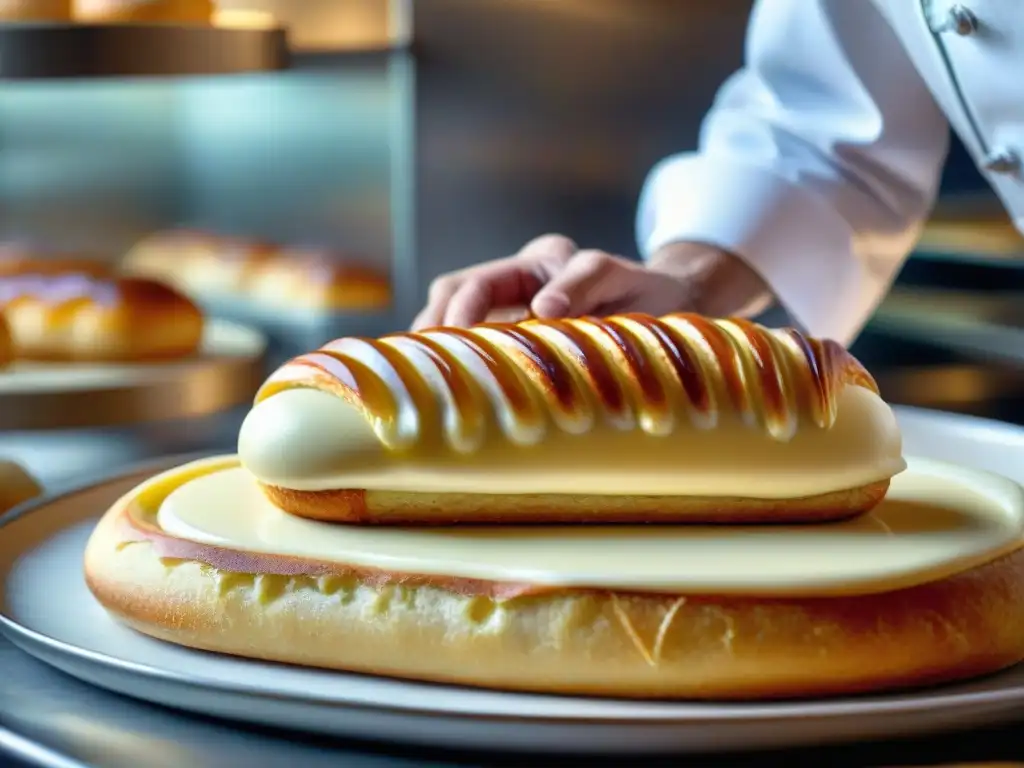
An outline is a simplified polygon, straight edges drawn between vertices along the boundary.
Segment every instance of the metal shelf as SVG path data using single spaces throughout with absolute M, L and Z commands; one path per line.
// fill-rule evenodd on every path
M 61 24 L 26 23 L 0 25 L 0 80 L 125 77 L 170 77 L 236 74 L 282 70 L 290 66 L 286 31 L 282 29 L 254 29 L 148 24 Z

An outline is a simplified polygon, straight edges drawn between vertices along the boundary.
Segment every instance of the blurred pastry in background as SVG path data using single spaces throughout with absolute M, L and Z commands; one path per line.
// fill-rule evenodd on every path
M 278 25 L 277 20 L 273 14 L 267 11 L 248 9 L 218 8 L 213 13 L 213 24 L 218 27 L 233 29 L 275 29 Z
M 18 464 L 8 460 L 0 459 L 0 514 L 5 512 L 37 496 L 41 495 L 42 489 L 32 476 Z
M 125 274 L 162 280 L 193 296 L 215 297 L 239 295 L 243 292 L 255 266 L 269 259 L 277 250 L 276 246 L 247 239 L 226 237 L 196 230 L 171 230 L 155 233 L 143 239 L 127 252 L 120 267 Z
M 177 359 L 194 355 L 201 342 L 204 324 L 202 313 L 189 299 L 171 287 L 155 281 L 136 278 L 92 278 L 83 274 L 65 273 L 52 275 L 29 274 L 0 277 L 0 312 L 9 327 L 16 360 L 63 362 L 145 362 Z
M 0 247 L 0 277 L 7 276 L 32 274 L 41 275 L 51 275 L 65 273 L 75 273 L 97 278 L 111 276 L 115 270 L 115 265 L 98 259 L 80 255 L 46 251 L 18 244 L 2 243 Z
M 76 20 L 90 22 L 168 23 L 177 24 L 211 24 L 215 5 L 209 0 L 74 0 L 74 13 Z
M 72 16 L 71 0 L 0 0 L 0 21 L 70 21 Z
M 124 274 L 160 280 L 168 284 L 183 288 L 183 279 L 193 263 L 217 250 L 219 241 L 216 235 L 198 230 L 184 229 L 170 229 L 153 233 L 139 240 L 123 257 L 120 268 Z
M 253 239 L 226 237 L 186 230 L 173 230 L 145 237 L 125 255 L 121 267 L 125 274 L 163 280 L 197 300 L 233 300 L 247 302 L 256 308 L 305 308 L 320 312 L 362 312 L 383 310 L 390 306 L 392 290 L 387 272 L 367 266 L 344 254 L 325 249 L 283 246 Z
M 0 313 L 0 371 L 8 366 L 14 359 L 14 350 L 12 337 L 9 325 L 3 315 Z
M 285 249 L 257 269 L 248 287 L 248 296 L 256 303 L 267 306 L 306 307 L 322 312 L 373 311 L 390 307 L 392 293 L 389 275 L 327 251 L 302 249 Z
M 214 248 L 192 255 L 179 278 L 179 285 L 192 295 L 213 298 L 236 298 L 245 296 L 254 276 L 260 268 L 278 253 L 277 245 L 252 239 L 223 237 L 217 239 Z

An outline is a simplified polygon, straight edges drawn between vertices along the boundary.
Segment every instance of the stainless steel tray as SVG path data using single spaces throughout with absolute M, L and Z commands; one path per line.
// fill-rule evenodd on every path
M 81 550 L 97 516 L 117 497 L 145 477 L 180 460 L 170 459 L 26 505 L 0 521 L 0 628 L 17 645 L 51 665 L 85 681 L 137 698 L 189 711 L 261 725 L 292 728 L 332 735 L 427 746 L 516 751 L 611 753 L 700 752 L 788 747 L 964 728 L 1005 721 L 1020 714 L 1024 705 L 1024 667 L 961 685 L 902 694 L 804 702 L 728 705 L 623 701 L 501 693 L 291 667 L 192 651 L 138 635 L 110 620 L 88 593 L 81 575 Z M 936 412 L 900 409 L 907 451 L 992 470 L 1024 481 L 1024 428 Z
M 228 410 L 248 402 L 265 376 L 266 339 L 263 334 L 247 327 L 219 320 L 208 321 L 201 352 L 196 358 L 164 364 L 138 365 L 112 365 L 18 364 L 0 373 L 0 431 L 61 430 L 120 427 L 201 417 Z

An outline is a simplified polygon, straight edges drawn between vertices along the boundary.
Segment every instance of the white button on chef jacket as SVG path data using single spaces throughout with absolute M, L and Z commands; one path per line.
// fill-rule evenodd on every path
M 1024 222 L 1024 0 L 973 0 L 961 4 L 939 0 L 757 0 L 748 25 L 744 67 L 724 84 L 704 122 L 697 152 L 669 157 L 652 170 L 641 195 L 636 227 L 641 250 L 646 256 L 669 242 L 688 240 L 710 243 L 742 256 L 763 275 L 792 322 L 815 335 L 850 343 L 886 292 L 916 240 L 935 199 L 952 125 L 1022 231 Z

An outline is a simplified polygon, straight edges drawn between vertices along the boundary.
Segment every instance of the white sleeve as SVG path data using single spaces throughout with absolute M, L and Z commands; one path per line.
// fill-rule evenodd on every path
M 749 22 L 744 67 L 724 84 L 703 124 L 698 152 L 666 158 L 650 173 L 640 199 L 636 233 L 644 257 L 670 242 L 693 241 L 711 244 L 741 256 L 762 275 L 793 322 L 810 333 L 850 343 L 884 295 L 914 243 L 934 201 L 948 144 L 949 126 L 892 29 L 870 0 L 757 0 Z

